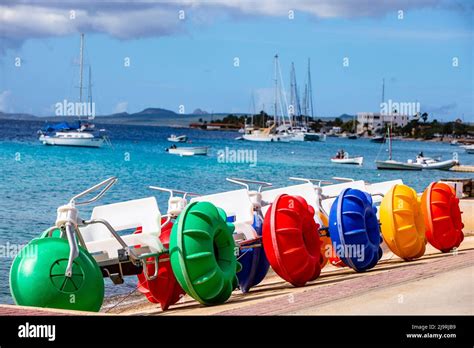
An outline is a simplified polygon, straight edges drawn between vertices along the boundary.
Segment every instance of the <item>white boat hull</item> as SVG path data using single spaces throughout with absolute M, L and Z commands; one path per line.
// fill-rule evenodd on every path
M 258 142 L 290 142 L 292 137 L 293 136 L 287 135 L 282 135 L 272 134 L 268 135 L 252 134 L 244 134 L 242 137 L 244 140 Z
M 181 147 L 179 148 L 169 148 L 168 151 L 171 154 L 183 156 L 205 155 L 207 155 L 208 151 L 208 147 Z
M 331 162 L 339 164 L 347 164 L 358 165 L 362 165 L 363 163 L 363 157 L 353 157 L 351 158 L 331 158 Z
M 391 160 L 386 160 L 388 161 L 376 161 L 376 163 L 377 169 L 384 170 L 422 170 L 423 166 L 419 164 L 413 163 L 407 163 L 399 162 Z
M 168 141 L 173 142 L 179 143 L 182 142 L 186 142 L 187 140 L 187 136 L 182 135 L 184 136 L 171 137 L 167 138 Z
M 447 170 L 454 166 L 458 164 L 458 161 L 454 160 L 445 160 L 447 161 L 443 161 L 426 164 L 422 164 L 423 169 L 432 169 L 443 170 Z
M 465 148 L 466 153 L 470 154 L 474 154 L 474 145 L 470 145 L 466 146 L 463 146 L 464 150 Z
M 39 139 L 44 145 L 59 146 L 87 147 L 98 148 L 102 146 L 104 142 L 104 139 L 95 137 L 91 138 L 64 138 L 60 137 L 50 136 L 41 135 Z

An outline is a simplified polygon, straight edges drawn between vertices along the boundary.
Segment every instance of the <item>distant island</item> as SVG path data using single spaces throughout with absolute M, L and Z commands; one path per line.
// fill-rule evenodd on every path
M 94 122 L 101 124 L 156 126 L 191 128 L 207 130 L 237 130 L 249 124 L 253 118 L 254 127 L 264 127 L 274 118 L 263 111 L 253 115 L 242 113 L 209 113 L 201 109 L 196 109 L 192 114 L 182 114 L 166 109 L 149 107 L 139 112 L 130 114 L 126 112 L 107 115 L 96 116 Z M 435 139 L 444 140 L 466 138 L 472 139 L 474 135 L 474 125 L 469 123 L 463 123 L 460 119 L 450 122 L 441 123 L 435 119 L 428 121 L 430 117 L 424 112 L 421 118 L 412 118 L 404 127 L 395 127 L 391 130 L 394 135 L 406 138 L 430 140 Z M 358 123 L 353 115 L 343 114 L 335 117 L 314 117 L 296 116 L 296 120 L 305 120 L 309 128 L 315 131 L 330 134 L 352 134 Z M 0 119 L 27 121 L 40 121 L 52 123 L 73 120 L 73 117 L 45 116 L 39 116 L 23 113 L 5 113 L 0 111 Z M 368 131 L 358 136 L 365 136 L 382 135 L 387 133 L 387 124 L 372 132 Z
M 239 122 L 231 122 L 239 125 L 239 129 L 243 125 L 243 121 L 248 113 L 229 113 L 225 112 L 213 113 L 208 113 L 207 111 L 197 108 L 193 113 L 183 114 L 177 113 L 173 111 L 161 108 L 153 108 L 151 107 L 135 113 L 129 113 L 125 112 L 106 115 L 95 116 L 95 122 L 103 124 L 112 124 L 162 126 L 179 127 L 188 127 L 192 124 L 207 124 L 215 122 L 222 123 L 228 123 L 224 119 L 236 117 Z M 51 122 L 58 122 L 71 120 L 71 116 L 36 116 L 31 114 L 21 113 L 6 113 L 0 111 L 0 119 L 19 120 L 29 120 Z M 332 117 L 321 117 L 322 120 L 328 121 L 340 118 L 345 121 L 354 118 L 350 115 L 344 114 L 343 115 Z

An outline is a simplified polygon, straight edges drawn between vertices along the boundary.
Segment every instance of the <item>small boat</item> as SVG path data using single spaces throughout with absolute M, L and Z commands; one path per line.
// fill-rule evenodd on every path
M 456 140 L 452 140 L 450 143 L 450 145 L 455 146 L 459 145 L 458 144 L 458 141 Z
M 464 146 L 465 151 L 469 154 L 474 154 L 474 145 L 470 145 L 468 146 Z
M 319 133 L 308 132 L 304 134 L 304 140 L 307 141 L 316 141 L 325 142 L 326 140 L 326 134 L 320 133 Z
M 294 136 L 286 132 L 274 132 L 274 124 L 272 127 L 263 129 L 263 130 L 258 129 L 256 130 L 252 130 L 242 136 L 243 140 L 258 142 L 289 142 Z
M 423 168 L 424 167 L 420 164 L 407 162 L 401 162 L 388 159 L 390 160 L 382 161 L 378 161 L 380 160 L 375 161 L 376 163 L 377 169 L 382 170 L 422 170 Z
M 386 141 L 385 136 L 383 135 L 381 136 L 375 136 L 370 139 L 371 142 L 380 143 L 385 143 Z
M 290 129 L 286 130 L 286 132 L 292 135 L 291 141 L 326 141 L 326 138 L 325 134 L 318 133 L 310 131 L 304 126 L 300 127 L 293 127 Z
M 356 134 L 349 134 L 347 138 L 351 140 L 355 140 L 359 138 L 358 137 Z
M 90 132 L 79 130 L 58 131 L 53 134 L 44 133 L 40 135 L 39 140 L 41 142 L 45 145 L 69 146 L 82 147 L 87 147 L 98 148 L 102 146 L 106 138 L 99 136 L 97 136 Z
M 167 139 L 168 141 L 173 142 L 186 142 L 188 138 L 186 137 L 188 136 L 184 135 L 177 136 L 174 134 L 173 134 L 168 137 Z
M 428 169 L 447 170 L 454 166 L 459 164 L 459 160 L 453 159 L 442 161 L 438 158 L 425 157 L 422 153 L 416 157 L 416 163 L 422 165 L 423 169 Z
M 384 161 L 382 160 L 376 160 L 375 162 L 378 170 L 422 170 L 423 166 L 418 163 L 413 163 L 412 159 L 406 162 L 402 162 L 396 161 L 392 159 L 392 131 L 391 127 L 388 127 L 388 139 L 389 155 L 389 159 Z M 382 138 L 385 140 L 385 137 Z
M 339 151 L 336 157 L 332 157 L 331 160 L 332 163 L 344 164 L 361 165 L 363 164 L 363 157 L 361 156 L 356 156 L 352 157 L 347 153 L 342 150 L 340 151 Z
M 208 147 L 207 146 L 195 147 L 179 147 L 173 146 L 171 147 L 166 149 L 167 152 L 171 154 L 183 156 L 206 155 L 207 155 L 208 151 Z

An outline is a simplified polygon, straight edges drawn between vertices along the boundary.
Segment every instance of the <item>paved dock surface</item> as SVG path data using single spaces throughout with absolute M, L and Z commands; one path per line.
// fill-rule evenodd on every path
M 149 315 L 273 315 L 302 314 L 312 315 L 325 314 L 419 314 L 427 313 L 448 314 L 474 314 L 473 300 L 474 296 L 474 236 L 466 237 L 460 248 L 455 252 L 444 254 L 428 245 L 426 255 L 415 261 L 407 262 L 395 256 L 386 249 L 383 258 L 374 269 L 363 273 L 357 273 L 347 268 L 325 267 L 319 278 L 303 287 L 295 288 L 274 274 L 267 276 L 263 283 L 244 295 L 236 290 L 227 303 L 217 306 L 205 307 L 186 296 L 182 301 L 164 313 L 158 306 L 141 301 L 132 305 L 114 308 L 110 313 Z
M 364 314 L 419 314 L 474 315 L 474 236 L 467 236 L 459 249 L 454 252 L 443 254 L 429 245 L 424 256 L 416 261 L 407 262 L 393 255 L 385 246 L 383 258 L 375 268 L 363 273 L 357 273 L 350 269 L 326 266 L 318 279 L 309 283 L 304 287 L 295 288 L 271 272 L 263 282 L 245 295 L 235 290 L 228 302 L 222 305 L 207 307 L 198 303 L 188 296 L 165 312 L 161 311 L 158 305 L 150 303 L 139 293 L 135 293 L 131 296 L 107 299 L 100 314 L 134 315 L 316 315 L 337 314 L 341 315 Z M 91 313 L 4 305 L 0 305 L 0 315 L 95 315 Z

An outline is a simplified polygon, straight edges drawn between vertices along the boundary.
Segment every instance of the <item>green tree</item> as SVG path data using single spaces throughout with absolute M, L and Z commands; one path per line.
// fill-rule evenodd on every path
M 421 115 L 421 119 L 422 118 L 424 123 L 426 123 L 426 122 L 428 118 L 428 114 L 425 112 Z

